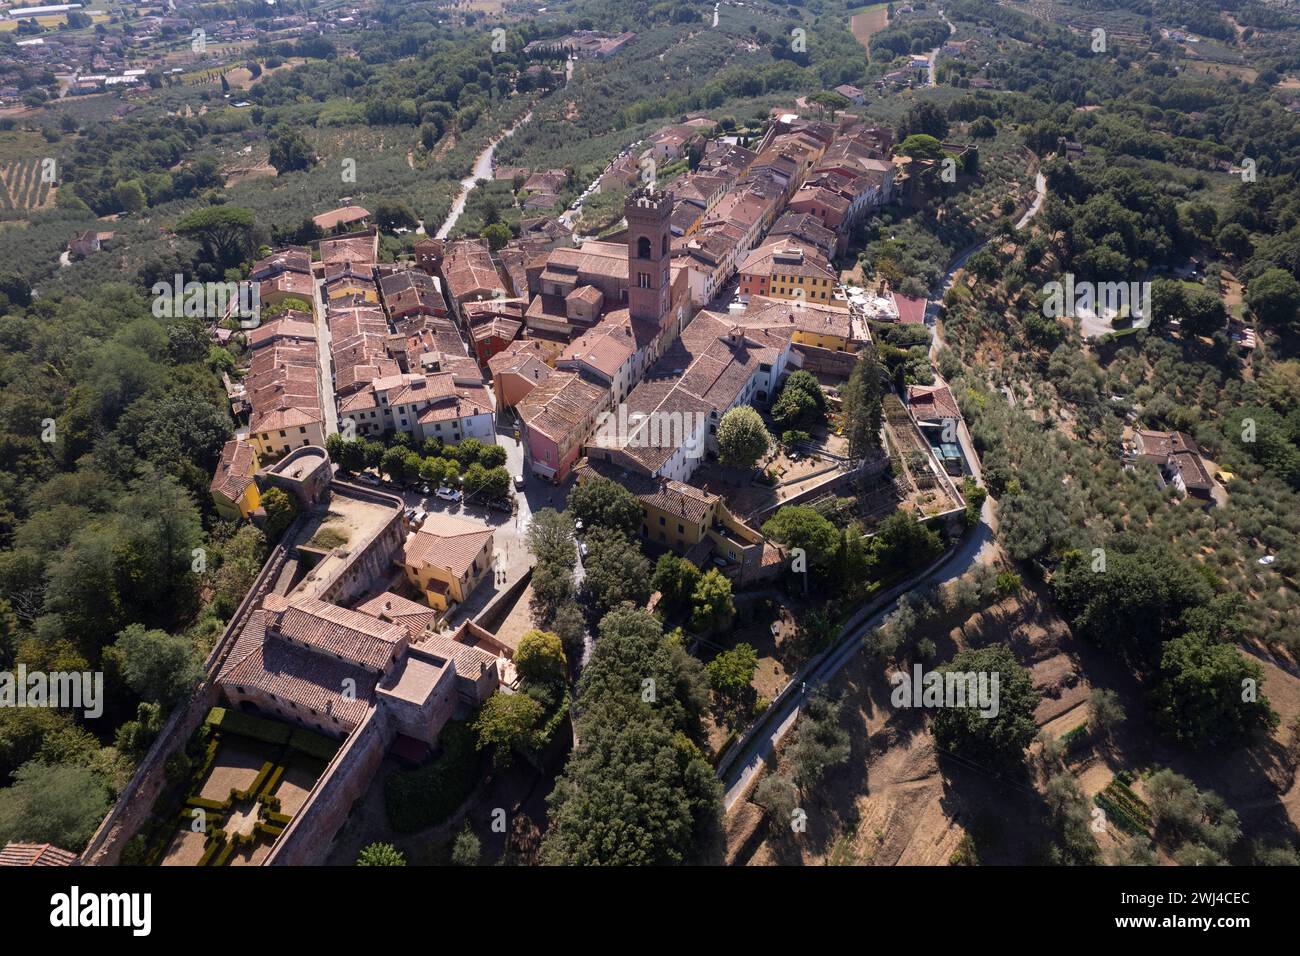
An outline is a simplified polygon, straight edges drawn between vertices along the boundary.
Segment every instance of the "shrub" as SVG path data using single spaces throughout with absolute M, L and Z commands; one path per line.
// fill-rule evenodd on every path
M 433 826 L 450 816 L 468 796 L 478 777 L 479 759 L 475 746 L 475 735 L 466 723 L 455 721 L 447 724 L 440 737 L 441 752 L 428 764 L 415 770 L 393 773 L 385 783 L 385 804 L 390 823 L 398 832 L 411 832 Z

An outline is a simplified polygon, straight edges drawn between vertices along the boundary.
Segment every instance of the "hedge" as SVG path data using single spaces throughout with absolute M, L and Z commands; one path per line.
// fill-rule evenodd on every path
M 397 832 L 413 832 L 438 824 L 448 817 L 467 799 L 479 776 L 479 755 L 474 734 L 464 722 L 452 721 L 445 726 L 440 737 L 441 753 L 428 764 L 415 770 L 394 772 L 387 780 L 385 786 L 385 804 L 390 823 Z
M 340 742 L 324 735 L 302 728 L 294 728 L 289 736 L 288 743 L 290 748 L 328 763 L 331 761 L 341 746 Z
M 286 724 L 221 707 L 213 707 L 207 716 L 206 723 L 223 732 L 236 734 L 266 743 L 282 745 L 288 743 L 293 728 Z
M 206 866 L 210 864 L 212 859 L 226 843 L 213 840 L 208 843 L 203 854 L 198 862 L 197 866 Z

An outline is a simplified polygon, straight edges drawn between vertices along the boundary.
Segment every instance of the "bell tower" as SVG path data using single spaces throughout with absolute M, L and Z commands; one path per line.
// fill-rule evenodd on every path
M 670 260 L 672 195 L 649 187 L 643 187 L 630 195 L 625 202 L 625 214 L 628 225 L 627 231 L 629 278 L 628 300 L 629 314 L 633 317 L 647 319 L 659 325 L 670 310 Z

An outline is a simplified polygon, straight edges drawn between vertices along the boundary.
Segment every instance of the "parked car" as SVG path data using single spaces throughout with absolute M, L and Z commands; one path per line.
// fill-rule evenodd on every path
M 574 528 L 576 532 L 581 532 L 583 529 L 583 523 L 581 519 L 576 519 L 574 523 Z
M 585 559 L 588 554 L 588 547 L 585 542 L 579 542 L 579 552 L 581 557 Z
M 445 486 L 437 488 L 436 496 L 443 500 L 451 502 L 459 502 L 463 496 L 460 491 Z
M 367 473 L 363 473 L 358 475 L 356 480 L 360 483 L 373 487 L 378 487 L 381 483 L 379 478 Z
M 489 499 L 486 503 L 486 507 L 491 510 L 499 511 L 505 513 L 511 513 L 515 510 L 513 500 L 500 498 Z
M 426 483 L 420 483 L 417 487 L 417 491 L 421 494 L 426 496 L 431 493 L 431 487 Z
M 1264 566 L 1270 566 L 1274 564 L 1276 560 L 1275 555 L 1266 555 L 1258 559 L 1258 564 Z
M 521 491 L 525 489 L 525 479 L 523 474 L 518 474 L 513 477 L 514 489 Z

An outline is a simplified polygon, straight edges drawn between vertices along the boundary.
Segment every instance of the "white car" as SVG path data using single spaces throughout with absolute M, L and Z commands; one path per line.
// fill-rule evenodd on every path
M 1270 566 L 1274 564 L 1276 559 L 1275 555 L 1267 555 L 1258 559 L 1258 564 L 1264 566 Z
M 581 557 L 585 559 L 588 554 L 588 547 L 585 542 L 581 542 L 579 546 L 579 550 Z
M 443 500 L 451 502 L 459 502 L 463 497 L 461 492 L 446 486 L 441 486 L 436 491 L 436 496 Z

